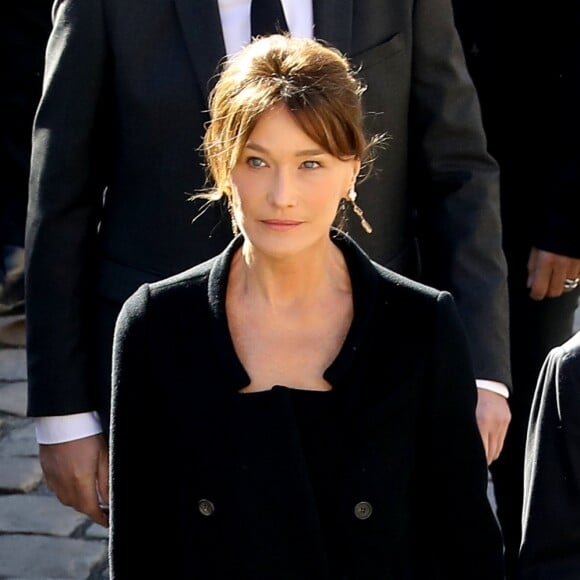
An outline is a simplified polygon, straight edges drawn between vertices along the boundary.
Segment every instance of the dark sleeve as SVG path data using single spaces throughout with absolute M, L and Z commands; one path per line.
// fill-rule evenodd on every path
M 101 166 L 107 156 L 97 143 L 104 125 L 102 117 L 107 52 L 101 0 L 56 0 L 53 9 L 53 28 L 47 47 L 43 92 L 34 123 L 26 237 L 26 300 L 29 397 L 28 410 L 30 416 L 57 415 L 95 410 L 97 402 L 94 355 L 94 321 L 96 297 L 97 231 L 101 212 L 104 181 Z
M 150 322 L 149 289 L 143 285 L 124 305 L 118 318 L 115 332 L 113 354 L 112 399 L 110 441 L 110 482 L 111 504 L 110 555 L 110 570 L 113 577 L 121 579 L 132 578 L 163 577 L 164 573 L 160 566 L 159 534 L 151 531 L 151 526 L 171 532 L 171 528 L 166 528 L 168 512 L 177 509 L 171 501 L 172 496 L 168 486 L 172 476 L 165 462 L 168 450 L 162 446 L 156 433 L 160 428 L 158 406 L 162 403 L 156 393 L 155 369 L 157 359 L 154 344 L 156 334 Z
M 551 35 L 547 40 L 548 46 L 550 78 L 546 82 L 549 101 L 540 104 L 547 113 L 545 134 L 541 140 L 547 154 L 543 158 L 549 178 L 549 191 L 541 198 L 542 206 L 537 227 L 534 233 L 534 245 L 540 249 L 575 258 L 580 258 L 580 229 L 577 224 L 580 213 L 580 143 L 578 137 L 580 130 L 580 67 L 580 38 L 577 31 L 580 27 L 580 3 L 556 0 L 551 9 L 558 24 L 551 27 Z
M 447 0 L 418 0 L 414 9 L 413 68 L 410 120 L 410 177 L 417 207 L 417 231 L 424 280 L 432 286 L 450 291 L 455 298 L 470 344 L 476 378 L 495 380 L 511 385 L 508 330 L 507 269 L 501 245 L 501 228 L 499 198 L 499 171 L 496 161 L 488 154 L 477 93 L 466 67 L 463 50 L 454 24 L 451 3 Z
M 473 580 L 503 580 L 503 562 L 501 533 L 487 495 L 488 474 L 485 453 L 477 425 L 475 412 L 477 395 L 467 341 L 452 298 L 448 293 L 441 293 L 438 301 L 435 327 L 431 373 L 433 390 L 429 421 L 431 422 L 428 437 L 432 443 L 428 448 L 433 471 L 431 477 L 435 495 L 430 498 L 428 509 L 432 526 L 430 530 L 436 556 L 442 565 L 441 578 L 458 578 Z M 440 529 L 444 521 L 445 533 Z
M 528 428 L 525 456 L 524 487 L 524 499 L 522 519 L 522 541 L 520 557 L 523 580 L 577 580 L 580 576 L 580 334 L 577 334 L 575 349 L 555 348 L 548 354 L 539 376 Z

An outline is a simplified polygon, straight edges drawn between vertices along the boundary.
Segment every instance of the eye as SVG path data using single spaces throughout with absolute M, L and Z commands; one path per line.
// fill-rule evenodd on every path
M 312 160 L 308 160 L 303 162 L 302 166 L 306 169 L 315 169 L 321 167 L 320 163 L 316 161 Z
M 261 158 L 255 157 L 250 157 L 247 159 L 247 163 L 250 167 L 254 168 L 258 168 L 266 166 L 266 164 Z

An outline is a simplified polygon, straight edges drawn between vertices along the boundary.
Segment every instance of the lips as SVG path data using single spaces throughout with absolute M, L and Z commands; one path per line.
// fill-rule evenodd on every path
M 271 220 L 262 220 L 264 224 L 271 226 L 278 226 L 287 227 L 300 225 L 302 221 L 292 220 L 291 220 L 269 219 Z

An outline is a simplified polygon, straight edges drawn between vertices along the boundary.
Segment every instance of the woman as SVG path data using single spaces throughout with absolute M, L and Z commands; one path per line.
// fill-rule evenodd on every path
M 112 433 L 111 573 L 113 578 L 288 579 L 501 579 L 501 537 L 486 495 L 487 467 L 475 419 L 476 390 L 465 339 L 451 296 L 403 278 L 369 260 L 348 235 L 332 226 L 345 205 L 351 205 L 367 232 L 371 229 L 355 202 L 354 185 L 376 139 L 365 139 L 361 108 L 361 87 L 342 55 L 314 41 L 277 35 L 256 40 L 226 66 L 212 94 L 204 150 L 214 188 L 204 194 L 209 199 L 226 201 L 237 237 L 220 255 L 177 276 L 140 288 L 126 303 L 117 323 L 114 354 Z M 145 442 L 154 424 L 152 449 Z

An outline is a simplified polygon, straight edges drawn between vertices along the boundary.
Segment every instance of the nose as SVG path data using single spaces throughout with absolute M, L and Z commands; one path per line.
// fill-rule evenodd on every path
M 296 202 L 295 195 L 295 184 L 290 171 L 287 171 L 282 168 L 278 168 L 273 174 L 268 191 L 270 203 L 277 207 L 289 207 L 294 206 Z

